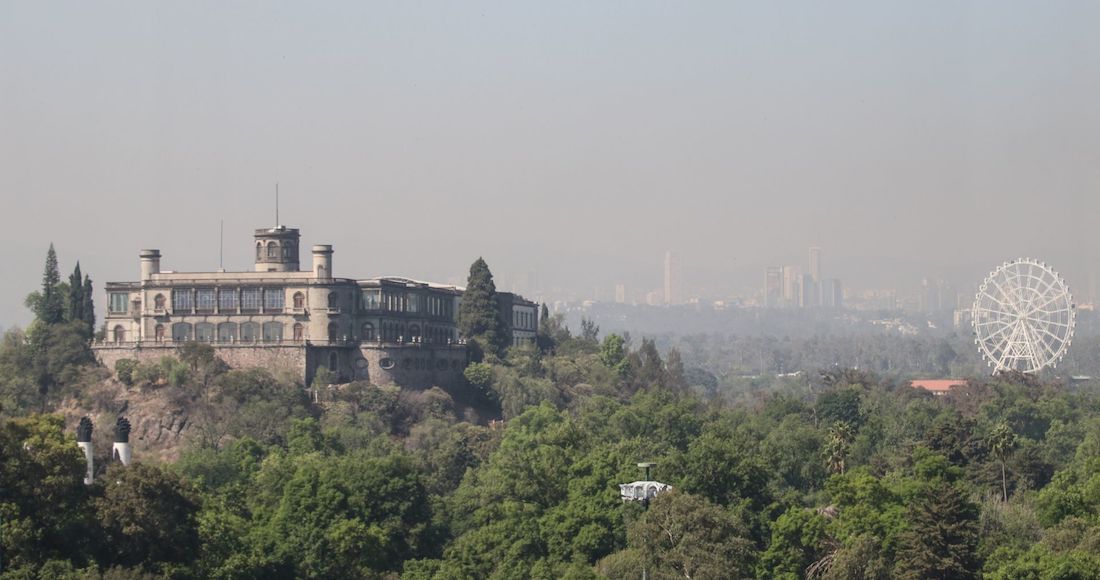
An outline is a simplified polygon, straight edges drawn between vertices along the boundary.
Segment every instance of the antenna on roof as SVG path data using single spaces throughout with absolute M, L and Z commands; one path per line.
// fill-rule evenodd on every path
M 279 200 L 278 181 L 276 184 L 275 208 L 275 213 L 276 217 L 275 224 L 276 229 L 279 225 Z

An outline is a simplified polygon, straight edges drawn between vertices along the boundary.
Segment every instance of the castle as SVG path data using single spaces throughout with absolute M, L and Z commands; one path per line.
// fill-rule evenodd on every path
M 158 360 L 189 340 L 211 343 L 220 358 L 233 368 L 259 367 L 291 370 L 308 385 L 320 368 L 329 370 L 337 381 L 359 380 L 417 388 L 458 384 L 467 361 L 465 341 L 456 328 L 456 316 L 464 288 L 393 277 L 357 279 L 335 277 L 333 266 L 332 245 L 313 245 L 310 269 L 300 269 L 300 230 L 281 226 L 254 230 L 255 271 L 174 272 L 162 269 L 159 249 L 140 251 L 140 281 L 106 283 L 105 339 L 93 345 L 98 360 L 111 369 L 118 359 Z M 498 292 L 498 307 L 513 345 L 535 340 L 539 312 L 536 304 L 512 293 Z

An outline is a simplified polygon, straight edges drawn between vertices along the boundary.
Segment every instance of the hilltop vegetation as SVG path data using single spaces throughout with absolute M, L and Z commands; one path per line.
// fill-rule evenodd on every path
M 601 334 L 590 322 L 575 336 L 556 316 L 543 319 L 537 346 L 504 348 L 489 334 L 481 361 L 467 366 L 465 389 L 412 392 L 361 383 L 303 386 L 261 370 L 227 370 L 206 346 L 193 345 L 161 363 L 132 366 L 115 379 L 87 360 L 83 350 L 52 350 L 57 374 L 44 394 L 20 360 L 37 356 L 26 333 L 10 330 L 0 348 L 4 410 L 0 422 L 0 506 L 4 578 L 637 578 L 644 566 L 651 578 L 1096 578 L 1100 567 L 1100 397 L 1017 375 L 977 381 L 942 398 L 865 372 L 837 368 L 804 374 L 789 388 L 768 388 L 737 400 L 714 395 L 674 348 L 662 353 L 651 340 Z M 188 410 L 189 424 L 178 459 L 109 466 L 90 487 L 82 484 L 83 459 L 63 418 L 38 411 L 115 405 L 95 399 L 95 384 L 162 398 Z M 618 484 L 641 479 L 638 461 L 657 462 L 652 477 L 675 486 L 648 506 L 620 502 Z

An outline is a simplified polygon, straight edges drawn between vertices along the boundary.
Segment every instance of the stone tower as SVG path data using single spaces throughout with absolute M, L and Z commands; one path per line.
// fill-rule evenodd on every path
M 255 264 L 255 272 L 294 272 L 299 271 L 299 249 L 300 233 L 297 228 L 288 228 L 282 225 L 271 228 L 255 229 L 254 238 L 256 255 Z

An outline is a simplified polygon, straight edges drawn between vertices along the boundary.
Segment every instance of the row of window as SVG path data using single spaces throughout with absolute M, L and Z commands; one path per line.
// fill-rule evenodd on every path
M 226 312 L 270 310 L 282 310 L 285 305 L 285 288 L 263 288 L 247 287 L 243 288 L 179 288 L 171 290 L 171 303 L 173 312 Z M 449 319 L 453 316 L 453 301 L 447 297 L 404 292 L 383 292 L 379 289 L 367 289 L 362 291 L 359 305 L 361 310 L 416 313 L 425 313 L 430 316 L 445 317 Z M 108 310 L 113 314 L 126 314 L 129 307 L 129 293 L 111 292 Z M 301 292 L 296 292 L 292 298 L 292 308 L 305 309 L 306 296 Z M 327 307 L 334 310 L 340 306 L 339 293 L 333 292 L 327 296 Z M 154 310 L 161 311 L 166 309 L 166 297 L 158 293 L 154 298 Z
M 535 312 L 527 310 L 513 310 L 513 327 L 531 330 L 535 330 L 536 324 L 536 316 Z
M 266 246 L 266 255 L 267 259 L 278 259 L 280 256 L 280 247 L 275 241 L 269 241 Z M 284 242 L 281 253 L 282 258 L 286 259 L 293 258 L 296 250 L 294 242 Z M 256 249 L 256 259 L 261 261 L 264 257 L 265 249 L 263 242 L 257 242 Z
M 449 296 L 427 295 L 415 292 L 397 292 L 374 288 L 361 290 L 359 305 L 361 309 L 369 311 L 378 310 L 392 312 L 425 313 L 431 316 L 452 318 L 453 314 L 453 299 Z
M 194 340 L 204 342 L 278 342 L 284 339 L 284 324 L 279 322 L 270 321 L 262 323 L 250 322 L 243 323 L 225 322 L 216 324 L 205 322 L 196 323 L 178 322 L 171 325 L 171 339 L 176 342 Z M 385 322 L 382 326 L 381 340 L 393 342 L 403 340 L 411 341 L 421 337 L 421 327 L 417 324 L 406 325 L 399 323 Z M 426 326 L 424 340 L 429 343 L 446 344 L 454 339 L 453 329 L 431 326 Z M 332 322 L 328 327 L 328 340 L 334 342 L 342 340 L 356 340 L 355 336 L 341 335 L 340 326 Z M 376 341 L 376 331 L 373 323 L 365 323 L 360 326 L 359 341 Z M 300 323 L 296 323 L 291 326 L 291 339 L 297 341 L 304 340 L 304 326 Z M 125 342 L 125 328 L 121 325 L 116 325 L 112 332 L 112 340 L 117 343 Z M 165 325 L 157 324 L 154 329 L 154 339 L 159 342 L 165 339 Z

